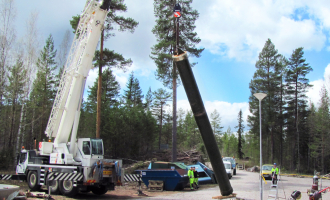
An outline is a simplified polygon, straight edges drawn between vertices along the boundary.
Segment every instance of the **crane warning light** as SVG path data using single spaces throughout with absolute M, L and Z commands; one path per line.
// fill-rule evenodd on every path
M 176 18 L 180 18 L 181 16 L 181 6 L 179 4 L 175 4 L 173 11 L 174 13 L 174 17 Z
M 181 13 L 179 12 L 174 12 L 174 17 L 179 18 L 181 17 Z

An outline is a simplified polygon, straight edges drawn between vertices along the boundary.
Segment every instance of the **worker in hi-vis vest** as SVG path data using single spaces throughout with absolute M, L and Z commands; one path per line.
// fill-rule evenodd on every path
M 191 190 L 195 190 L 193 188 L 194 179 L 194 175 L 193 168 L 192 166 L 188 171 L 188 175 L 187 173 L 190 182 L 190 186 Z
M 196 167 L 193 167 L 194 179 L 195 189 L 198 189 L 199 188 L 198 183 L 198 177 L 199 177 L 198 173 L 195 168 Z
M 278 170 L 277 166 L 275 162 L 274 165 L 272 169 L 271 168 L 272 176 L 272 182 L 273 184 L 277 184 L 277 177 L 279 172 L 279 168 Z

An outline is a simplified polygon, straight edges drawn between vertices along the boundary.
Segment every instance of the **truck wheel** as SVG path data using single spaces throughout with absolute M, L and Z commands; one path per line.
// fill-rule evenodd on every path
M 92 192 L 97 195 L 101 195 L 105 194 L 108 190 L 105 186 L 101 186 L 99 187 L 95 187 L 91 188 Z
M 30 171 L 28 174 L 28 178 L 27 180 L 29 188 L 33 191 L 35 191 L 39 190 L 41 186 L 39 185 L 38 184 L 38 176 L 36 171 Z
M 236 167 L 233 171 L 233 175 L 236 175 Z
M 51 194 L 55 194 L 54 195 L 59 193 L 59 182 L 57 180 L 53 180 L 51 181 L 47 181 L 47 190 L 48 188 L 51 192 Z
M 59 189 L 62 194 L 66 196 L 71 197 L 75 196 L 78 192 L 78 187 L 74 187 L 73 185 L 73 181 L 69 180 L 61 180 L 63 181 L 59 181 Z

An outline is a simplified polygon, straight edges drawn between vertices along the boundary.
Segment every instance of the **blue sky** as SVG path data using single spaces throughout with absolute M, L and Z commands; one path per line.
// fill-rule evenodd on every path
M 216 108 L 222 117 L 222 124 L 226 129 L 230 126 L 232 131 L 237 124 L 237 114 L 241 108 L 246 119 L 248 113 L 249 83 L 253 76 L 258 55 L 269 37 L 279 52 L 288 58 L 295 48 L 304 47 L 306 60 L 314 70 L 307 77 L 314 86 L 308 93 L 309 98 L 317 104 L 319 97 L 319 92 L 322 85 L 329 82 L 330 72 L 330 0 L 302 0 L 298 1 L 290 0 L 263 1 L 257 0 L 215 0 L 199 1 L 195 0 L 191 6 L 201 14 L 196 23 L 196 31 L 202 40 L 199 46 L 206 48 L 199 59 L 191 58 L 189 59 L 198 63 L 193 69 L 204 103 L 209 114 Z M 106 42 L 105 47 L 116 51 L 133 60 L 133 64 L 128 72 L 114 71 L 122 89 L 125 89 L 126 82 L 131 71 L 134 71 L 135 77 L 139 79 L 142 90 L 145 94 L 150 86 L 153 91 L 163 87 L 161 82 L 157 81 L 154 74 L 156 68 L 153 62 L 149 57 L 152 46 L 157 42 L 151 31 L 155 23 L 152 0 L 125 0 L 129 11 L 123 15 L 131 17 L 138 21 L 139 25 L 134 34 L 128 33 L 116 33 L 116 37 L 110 39 Z M 32 0 L 28 1 L 14 0 L 17 11 L 15 24 L 18 37 L 23 40 L 27 20 L 31 13 L 38 13 L 39 48 L 43 46 L 49 34 L 53 35 L 56 47 L 61 43 L 66 30 L 71 30 L 69 22 L 72 16 L 80 13 L 85 4 L 85 0 Z M 178 106 L 186 110 L 190 108 L 182 85 L 178 89 Z M 87 84 L 91 85 L 95 80 L 97 74 L 96 70 L 90 72 Z

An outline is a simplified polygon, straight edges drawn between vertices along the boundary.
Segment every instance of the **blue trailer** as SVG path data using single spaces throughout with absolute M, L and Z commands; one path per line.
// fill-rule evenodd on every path
M 148 188 L 149 182 L 149 180 L 162 181 L 163 181 L 164 185 L 164 190 L 170 191 L 179 190 L 183 190 L 186 185 L 188 184 L 189 180 L 186 169 L 149 169 L 145 170 L 137 170 L 135 171 L 142 175 L 141 179 Z

